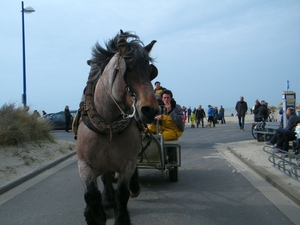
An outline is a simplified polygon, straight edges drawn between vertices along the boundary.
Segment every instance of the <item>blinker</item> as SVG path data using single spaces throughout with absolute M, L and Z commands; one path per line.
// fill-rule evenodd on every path
M 132 91 L 128 85 L 125 86 L 127 92 L 132 96 L 135 97 L 136 96 L 134 92 L 132 92 Z

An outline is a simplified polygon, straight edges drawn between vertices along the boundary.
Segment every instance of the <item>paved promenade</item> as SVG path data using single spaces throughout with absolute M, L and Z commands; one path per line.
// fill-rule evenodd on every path
M 272 163 L 268 160 L 269 154 L 263 151 L 264 143 L 262 142 L 258 142 L 254 140 L 248 140 L 250 141 L 245 141 L 230 143 L 226 144 L 228 150 L 247 165 L 258 174 L 288 197 L 298 205 L 300 206 L 300 179 L 296 181 L 295 177 L 291 177 L 284 173 L 282 169 L 280 170 L 276 167 L 274 167 Z M 272 150 L 269 146 L 267 150 Z M 281 156 L 281 153 L 276 155 Z
M 253 170 L 259 175 L 279 190 L 294 202 L 300 206 L 300 180 L 295 179 L 295 176 L 291 177 L 286 174 L 281 170 L 276 167 L 268 160 L 269 154 L 262 150 L 265 145 L 265 142 L 259 142 L 252 137 L 251 130 L 251 125 L 253 121 L 253 115 L 246 115 L 245 124 L 245 131 L 238 131 L 238 121 L 237 117 L 226 117 L 226 124 L 217 124 L 215 128 L 202 128 L 205 129 L 214 129 L 219 130 L 221 127 L 221 131 L 217 133 L 222 137 L 226 135 L 226 125 L 236 125 L 237 132 L 244 132 L 246 138 L 243 140 L 218 144 L 218 149 L 222 150 L 229 150 L 233 155 L 244 163 Z M 191 128 L 190 123 L 186 123 L 186 129 L 198 129 L 196 128 Z M 273 151 L 270 147 L 266 150 Z M 281 153 L 276 155 L 281 156 Z

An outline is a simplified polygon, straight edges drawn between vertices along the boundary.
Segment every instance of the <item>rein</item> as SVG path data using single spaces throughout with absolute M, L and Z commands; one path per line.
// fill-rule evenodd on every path
M 107 86 L 104 86 L 106 91 L 111 98 L 114 102 L 115 104 L 119 109 L 123 118 L 126 119 L 128 119 L 134 117 L 136 111 L 135 104 L 136 97 L 134 96 L 136 96 L 133 92 L 132 105 L 133 113 L 129 115 L 124 112 L 118 104 L 115 99 L 106 87 Z M 101 80 L 102 84 L 104 83 Z

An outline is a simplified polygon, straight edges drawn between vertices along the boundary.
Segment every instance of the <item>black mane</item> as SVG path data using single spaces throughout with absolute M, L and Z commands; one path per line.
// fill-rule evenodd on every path
M 138 65 L 153 62 L 153 59 L 149 55 L 147 51 L 145 51 L 143 42 L 139 38 L 138 36 L 129 32 L 122 32 L 122 31 L 107 42 L 105 43 L 106 49 L 101 46 L 98 42 L 95 45 L 92 50 L 92 56 L 91 60 L 88 60 L 88 63 L 91 67 L 90 76 L 94 76 L 96 74 L 100 71 L 103 71 L 110 60 L 119 50 L 118 45 L 122 44 L 127 46 L 129 51 L 123 58 L 131 58 L 134 65 Z

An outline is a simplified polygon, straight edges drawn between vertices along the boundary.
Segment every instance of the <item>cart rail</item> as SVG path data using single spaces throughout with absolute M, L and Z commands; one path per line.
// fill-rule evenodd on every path
M 181 165 L 181 146 L 178 140 L 164 141 L 163 136 L 161 135 L 146 134 L 143 138 L 143 145 L 142 150 L 138 157 L 137 162 L 137 169 L 156 169 L 160 170 L 163 175 L 163 171 L 167 169 L 169 172 L 170 180 L 175 182 L 178 181 L 178 169 Z

